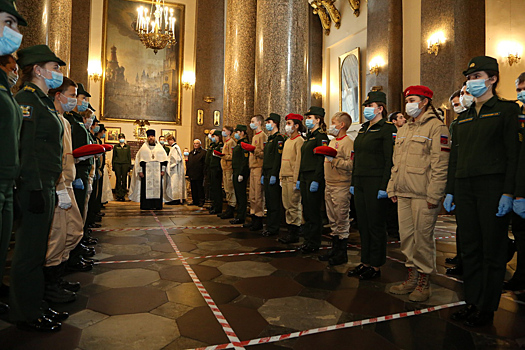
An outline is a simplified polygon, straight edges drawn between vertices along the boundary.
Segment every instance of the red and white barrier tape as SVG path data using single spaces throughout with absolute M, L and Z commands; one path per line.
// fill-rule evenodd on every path
M 243 226 L 241 225 L 218 225 L 214 226 L 178 226 L 170 227 L 164 228 L 168 230 L 175 229 L 209 229 L 232 228 L 240 228 Z M 146 231 L 159 230 L 159 228 L 143 227 L 145 228 L 133 228 L 111 229 L 107 229 L 95 228 L 91 230 L 94 232 L 103 232 L 126 231 Z
M 207 304 L 210 308 L 228 338 L 235 349 L 245 349 L 240 343 L 240 341 L 236 334 L 222 313 L 191 267 L 187 262 L 167 231 L 153 211 L 150 211 L 157 223 L 164 233 L 170 244 L 179 258 L 197 288 Z
M 435 240 L 440 240 L 456 238 L 455 234 L 450 236 L 444 236 L 436 237 Z M 397 244 L 401 243 L 401 241 L 388 241 L 387 244 Z

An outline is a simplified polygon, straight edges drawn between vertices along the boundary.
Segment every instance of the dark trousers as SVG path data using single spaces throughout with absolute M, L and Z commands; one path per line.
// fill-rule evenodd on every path
M 13 206 L 13 181 L 5 180 L 1 180 L 0 183 L 0 284 L 2 279 L 12 233 L 14 213 Z
M 361 262 L 378 268 L 386 263 L 386 241 L 387 241 L 385 217 L 386 208 L 390 199 L 377 199 L 378 191 L 380 190 L 382 177 L 364 177 L 356 176 L 354 179 L 354 197 L 361 241 Z
M 304 174 L 300 181 L 301 202 L 303 207 L 303 215 L 305 222 L 303 227 L 304 243 L 312 247 L 320 247 L 321 243 L 322 227 L 322 205 L 324 205 L 324 189 L 325 185 L 324 181 L 320 183 L 317 192 L 310 192 L 310 186 L 313 181 L 311 177 Z
M 129 164 L 114 164 L 113 167 L 113 171 L 115 172 L 116 180 L 115 190 L 115 194 L 117 198 L 123 198 L 126 196 L 127 192 L 127 175 L 129 171 Z
M 460 233 L 459 226 L 457 226 L 455 235 L 456 237 L 456 246 L 457 262 L 457 266 L 462 266 L 462 258 L 461 241 L 459 238 Z M 457 219 L 456 217 L 456 221 L 457 223 Z
M 249 173 L 243 176 L 243 182 L 238 182 L 238 176 L 240 175 L 234 172 L 233 179 L 233 184 L 235 193 L 236 201 L 237 199 L 236 219 L 245 220 L 247 211 L 247 184 L 249 176 Z
M 525 219 L 523 219 L 515 213 L 512 213 L 512 230 L 515 240 L 516 244 L 517 256 L 517 267 L 512 279 L 520 281 L 525 281 Z
M 95 180 L 93 181 L 92 188 L 92 192 L 89 199 L 88 206 L 88 210 L 87 214 L 86 225 L 95 223 L 95 219 L 96 215 L 100 210 L 100 204 L 97 197 L 100 185 L 100 179 L 97 180 L 95 176 Z M 96 172 L 98 171 L 97 169 Z
M 102 202 L 102 197 L 104 182 L 104 176 L 103 176 L 105 169 L 102 169 L 101 172 L 102 173 L 100 176 L 98 187 L 97 196 L 97 204 L 99 211 L 97 211 L 97 213 L 100 211 Z
M 77 203 L 80 212 L 83 217 L 84 215 L 84 210 L 87 203 L 86 202 L 88 185 L 89 177 L 89 173 L 91 169 L 91 166 L 76 166 L 76 179 L 80 178 L 84 185 L 84 189 L 74 189 L 75 199 Z
M 398 212 L 397 203 L 395 203 L 390 200 L 389 200 L 387 201 L 386 202 L 386 229 L 388 234 L 394 236 L 399 236 L 399 225 Z
M 281 217 L 281 211 L 282 189 L 279 183 L 279 178 L 277 177 L 275 184 L 271 185 L 269 184 L 271 176 L 263 170 L 264 181 L 263 186 L 264 190 L 265 200 L 267 211 L 266 230 L 272 233 L 277 233 L 279 232 Z
M 499 201 L 503 192 L 504 175 L 485 175 L 475 177 L 456 179 L 455 186 L 455 197 L 457 222 L 460 233 L 459 237 L 461 244 L 465 295 L 467 303 L 476 305 L 479 310 L 487 312 L 496 311 L 499 304 L 506 268 L 508 229 L 510 214 L 503 217 L 495 217 L 498 210 Z
M 30 191 L 22 184 L 19 191 L 22 210 L 22 217 L 21 224 L 16 233 L 16 242 L 10 276 L 10 304 L 12 321 L 31 321 L 42 316 L 41 307 L 44 294 L 44 279 L 43 268 L 46 256 L 48 239 L 55 207 L 55 185 L 59 175 L 48 174 L 41 172 L 42 192 L 44 199 L 44 213 L 35 214 L 29 211 L 30 203 Z
M 203 181 L 202 179 L 198 180 L 190 180 L 191 191 L 193 203 L 195 205 L 201 205 L 204 203 L 205 199 L 205 194 L 204 190 Z
M 222 172 L 221 168 L 216 167 L 210 169 L 210 177 L 209 181 L 210 199 L 212 203 L 212 209 L 217 213 L 221 213 L 223 204 L 222 187 Z

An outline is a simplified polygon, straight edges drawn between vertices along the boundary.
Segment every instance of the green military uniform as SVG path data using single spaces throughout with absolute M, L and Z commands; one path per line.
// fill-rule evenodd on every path
M 480 107 L 475 103 L 465 112 L 460 115 L 452 133 L 452 143 L 446 193 L 454 195 L 458 228 L 461 232 L 460 237 L 463 261 L 465 297 L 467 304 L 475 305 L 477 309 L 489 317 L 498 308 L 506 266 L 507 236 L 510 215 L 496 216 L 499 210 L 499 203 L 503 194 L 514 195 L 516 170 L 518 159 L 518 116 L 520 112 L 519 106 L 514 102 L 502 100 L 494 95 Z M 466 76 L 478 71 L 498 71 L 497 60 L 487 56 L 480 56 L 471 60 L 468 69 L 464 72 Z
M 247 194 L 246 190 L 250 171 L 249 166 L 249 156 L 250 152 L 245 150 L 241 146 L 241 142 L 250 143 L 246 137 L 238 140 L 236 145 L 232 151 L 233 187 L 234 185 L 235 196 L 237 200 L 237 210 L 236 219 L 237 223 L 244 223 L 246 217 L 247 205 Z M 245 125 L 237 125 L 235 131 L 242 131 L 246 132 L 247 128 Z M 239 181 L 239 176 L 242 176 L 242 181 Z
M 382 266 L 386 261 L 386 218 L 384 214 L 386 212 L 389 199 L 378 199 L 378 190 L 386 191 L 391 172 L 394 143 L 397 129 L 393 124 L 385 119 L 382 119 L 370 126 L 370 121 L 364 122 L 354 142 L 354 164 L 352 176 L 352 185 L 354 189 L 354 200 L 361 241 L 361 263 L 378 267 Z M 386 95 L 382 92 L 370 92 L 364 106 L 375 102 L 386 103 Z
M 96 214 L 100 211 L 100 207 L 97 201 L 97 194 L 99 189 L 100 183 L 102 162 L 103 158 L 101 157 L 95 157 L 95 169 L 92 180 L 92 191 L 89 197 L 86 220 L 85 231 L 86 233 L 89 225 L 95 224 L 95 218 Z M 91 144 L 103 144 L 99 140 L 94 134 L 90 133 Z M 95 120 L 94 123 L 99 121 Z
M 127 191 L 127 175 L 131 167 L 131 153 L 129 145 L 120 143 L 113 148 L 112 166 L 114 173 L 115 171 L 116 179 L 115 193 L 118 200 L 123 200 L 126 195 Z
M 36 84 L 25 82 L 15 98 L 21 107 L 23 119 L 20 148 L 21 165 L 20 178 L 20 196 L 23 219 L 16 235 L 16 243 L 11 272 L 10 298 L 12 310 L 11 316 L 14 321 L 31 322 L 42 316 L 41 305 L 44 294 L 44 276 L 42 267 L 45 261 L 48 237 L 52 222 L 55 205 L 55 196 L 56 184 L 62 171 L 62 151 L 63 125 L 50 98 Z M 18 51 L 18 63 L 21 68 L 40 62 L 58 62 L 61 66 L 66 64 L 56 57 L 46 45 L 37 45 Z
M 276 235 L 279 233 L 280 221 L 282 189 L 279 183 L 279 175 L 281 166 L 282 152 L 284 145 L 285 138 L 278 132 L 268 137 L 264 150 L 263 167 L 262 171 L 265 199 L 267 211 L 267 218 L 266 229 L 263 233 L 264 236 Z M 281 116 L 272 112 L 265 121 L 272 120 L 279 126 Z M 275 180 L 273 184 L 269 184 L 271 180 Z
M 211 153 L 209 160 L 209 183 L 210 199 L 212 203 L 212 213 L 217 214 L 221 213 L 223 204 L 222 187 L 222 177 L 221 158 L 213 155 L 214 150 L 222 153 L 223 143 L 222 141 L 218 142 L 215 142 L 210 145 L 210 149 Z M 217 130 L 213 134 L 216 138 L 221 135 L 221 131 Z
M 213 149 L 212 151 L 211 143 L 207 150 L 206 148 L 205 163 L 205 174 L 204 185 L 205 199 L 211 199 L 210 194 L 210 186 L 209 182 L 211 177 L 210 168 L 210 163 L 213 153 Z M 210 207 L 213 208 L 213 206 Z
M 305 222 L 303 231 L 305 240 L 302 248 L 306 251 L 315 251 L 321 246 L 322 224 L 322 208 L 324 201 L 324 188 L 325 184 L 324 175 L 324 156 L 313 153 L 314 148 L 321 146 L 327 146 L 329 142 L 328 137 L 325 133 L 318 128 L 313 132 L 308 132 L 306 139 L 301 149 L 301 160 L 299 174 L 301 200 L 303 207 L 303 215 Z M 325 112 L 323 108 L 317 107 L 312 107 L 304 116 L 313 115 L 319 116 L 324 118 Z M 312 182 L 318 183 L 318 190 L 314 192 L 311 191 Z
M 171 150 L 171 147 L 168 145 L 165 144 L 163 145 L 162 146 L 165 151 L 168 156 Z

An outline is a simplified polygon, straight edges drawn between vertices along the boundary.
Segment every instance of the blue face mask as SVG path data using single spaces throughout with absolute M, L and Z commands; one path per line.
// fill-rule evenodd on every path
M 524 91 L 520 91 L 517 95 L 517 99 L 521 102 L 525 104 L 525 89 Z
M 252 130 L 256 130 L 257 129 L 257 125 L 254 123 L 250 123 L 250 127 Z
M 51 72 L 52 78 L 50 79 L 47 78 L 42 76 L 44 78 L 46 85 L 49 89 L 53 89 L 57 88 L 61 86 L 63 82 L 63 74 L 55 71 L 51 71 L 47 70 L 49 72 Z
M 474 80 L 468 80 L 467 83 L 467 92 L 474 96 L 475 97 L 479 97 L 483 95 L 488 89 L 489 88 L 485 85 L 485 81 L 489 79 L 476 79 Z
M 216 138 L 212 136 L 210 139 L 212 142 L 213 143 L 214 143 L 218 140 Z
M 266 125 L 266 129 L 271 132 L 274 128 L 270 123 L 267 123 Z
M 123 144 L 124 142 L 125 144 L 125 139 L 119 139 L 119 142 Z
M 0 39 L 0 55 L 6 55 L 11 54 L 18 50 L 21 44 L 23 35 L 15 31 L 7 26 L 5 26 L 3 31 L 3 35 Z
M 79 112 L 83 112 L 87 110 L 89 105 L 89 102 L 85 101 L 82 101 L 81 105 L 78 105 L 77 109 Z
M 313 120 L 311 119 L 306 119 L 305 122 L 306 127 L 310 130 L 314 128 L 315 125 Z
M 236 140 L 240 140 L 241 136 L 240 138 L 240 134 L 236 133 L 235 132 L 234 137 Z
M 189 152 L 185 151 L 184 154 L 184 156 L 189 156 Z
M 363 112 L 364 116 L 368 121 L 373 120 L 376 116 L 375 112 L 375 108 L 373 107 L 365 107 Z
M 165 141 L 159 141 L 160 144 L 163 145 L 165 144 Z
M 93 130 L 94 133 L 98 133 L 100 130 L 100 126 L 98 125 L 94 127 Z
M 227 132 L 223 131 L 222 132 L 222 136 L 224 137 L 228 137 Z
M 67 103 L 63 103 L 60 101 L 62 108 L 65 111 L 63 112 L 68 112 L 72 111 L 75 107 L 77 102 L 76 99 L 77 98 L 70 98 L 64 95 L 63 96 L 67 98 Z

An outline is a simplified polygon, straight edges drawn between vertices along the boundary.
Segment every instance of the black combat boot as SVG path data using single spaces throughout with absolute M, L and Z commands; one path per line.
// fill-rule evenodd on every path
M 348 239 L 347 238 L 341 239 L 338 237 L 338 241 L 337 248 L 334 253 L 329 259 L 328 261 L 331 266 L 346 264 L 348 262 L 347 249 L 347 243 Z
M 229 219 L 234 218 L 234 212 L 235 208 L 236 207 L 228 206 L 225 212 L 219 216 L 222 219 Z
M 258 217 L 254 215 L 252 221 L 252 226 L 250 227 L 250 231 L 259 231 L 263 229 L 263 219 L 262 217 Z
M 339 237 L 337 236 L 332 236 L 332 240 L 331 247 L 326 253 L 318 256 L 318 259 L 321 261 L 328 261 L 336 254 L 339 244 Z

